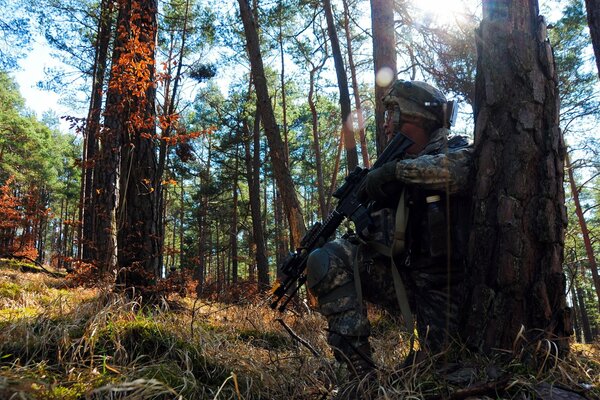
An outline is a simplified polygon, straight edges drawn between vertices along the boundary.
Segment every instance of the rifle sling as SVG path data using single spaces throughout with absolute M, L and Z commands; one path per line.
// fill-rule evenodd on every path
M 399 307 L 403 317 L 407 331 L 411 336 L 411 351 L 414 344 L 414 322 L 408 299 L 406 288 L 399 273 L 395 260 L 405 249 L 406 230 L 409 211 L 405 201 L 405 190 L 403 187 L 396 211 L 394 235 L 391 247 L 388 247 L 377 242 L 368 242 L 367 244 L 381 254 L 390 257 L 393 282 Z M 362 289 L 360 279 L 359 269 L 356 256 L 354 264 L 354 278 L 356 291 L 359 303 L 362 309 Z

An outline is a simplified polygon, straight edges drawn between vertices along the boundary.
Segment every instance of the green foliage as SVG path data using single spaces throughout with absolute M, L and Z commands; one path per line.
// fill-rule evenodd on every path
M 576 139 L 572 136 L 568 137 L 571 132 L 575 133 L 580 130 L 589 131 L 589 123 L 600 119 L 600 95 L 598 91 L 598 79 L 597 72 L 593 66 L 590 51 L 591 46 L 588 33 L 586 15 L 583 0 L 569 0 L 564 7 L 562 17 L 549 29 L 549 37 L 554 49 L 554 54 L 556 66 L 561 105 L 561 126 L 569 139 Z

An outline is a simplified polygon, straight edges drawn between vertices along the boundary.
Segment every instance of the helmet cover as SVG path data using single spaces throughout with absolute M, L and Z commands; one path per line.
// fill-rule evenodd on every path
M 442 123 L 444 122 L 444 106 L 447 102 L 446 98 L 442 92 L 434 87 L 424 82 L 418 81 L 411 81 L 397 80 L 392 86 L 388 94 L 384 96 L 382 100 L 385 107 L 390 108 L 398 107 L 402 114 L 420 117 Z

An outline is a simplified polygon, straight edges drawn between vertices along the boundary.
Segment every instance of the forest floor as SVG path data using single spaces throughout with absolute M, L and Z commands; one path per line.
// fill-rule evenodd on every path
M 288 312 L 283 316 L 270 310 L 267 301 L 241 301 L 235 304 L 200 301 L 176 296 L 154 307 L 144 307 L 106 289 L 74 287 L 63 277 L 11 260 L 0 260 L 0 399 L 330 399 L 347 374 L 334 359 L 326 344 L 324 319 L 308 310 Z M 374 324 L 372 340 L 377 364 L 381 367 L 371 385 L 372 398 L 389 399 L 600 399 L 600 346 L 574 344 L 568 359 L 556 360 L 541 347 L 536 350 L 543 355 L 534 362 L 525 362 L 517 357 L 508 363 L 476 357 L 463 350 L 457 363 L 445 364 L 443 356 L 403 370 L 395 368 L 406 355 L 406 336 L 386 313 L 370 310 Z M 307 344 L 302 344 L 285 329 L 278 318 Z

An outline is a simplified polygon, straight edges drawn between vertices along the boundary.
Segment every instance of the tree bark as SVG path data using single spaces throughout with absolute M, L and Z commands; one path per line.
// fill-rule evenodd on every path
M 258 102 L 258 107 L 269 145 L 269 152 L 277 186 L 281 195 L 290 229 L 292 246 L 297 248 L 306 229 L 301 211 L 300 205 L 295 191 L 295 187 L 285 160 L 285 149 L 274 114 L 272 105 L 270 101 L 256 26 L 250 7 L 246 0 L 238 0 L 242 19 L 246 36 L 247 46 Z
M 347 0 L 343 0 L 344 12 L 344 27 L 347 45 L 348 61 L 351 77 L 354 99 L 356 110 L 356 115 L 358 127 L 359 140 L 360 142 L 363 167 L 370 168 L 370 163 L 366 139 L 365 132 L 364 118 L 362 110 L 355 64 L 353 58 L 352 43 L 350 27 L 349 23 L 350 17 Z
M 600 0 L 585 0 L 587 15 L 588 24 L 596 62 L 599 78 L 600 76 Z
M 328 213 L 327 206 L 322 162 L 320 141 L 318 127 L 318 115 L 313 96 L 314 96 L 314 76 L 316 72 L 322 65 L 316 66 L 311 70 L 309 75 L 310 79 L 308 98 L 308 102 L 311 113 L 312 124 L 313 144 L 315 155 L 315 166 L 317 174 L 317 184 L 319 211 L 323 222 L 327 217 Z
M 566 286 L 562 267 L 566 214 L 563 183 L 565 149 L 558 123 L 558 99 L 556 78 L 551 48 L 546 40 L 545 23 L 538 15 L 537 0 L 516 1 L 483 1 L 484 18 L 478 32 L 478 63 L 475 110 L 476 120 L 475 141 L 477 174 L 474 187 L 473 224 L 469 244 L 469 268 L 466 275 L 470 278 L 471 296 L 464 334 L 471 345 L 487 353 L 495 349 L 514 349 L 519 332 L 524 327 L 524 336 L 530 344 L 546 338 L 555 342 L 561 353 L 568 351 L 568 338 L 571 333 L 570 314 L 565 298 Z
M 234 169 L 233 186 L 232 191 L 233 203 L 231 213 L 230 239 L 231 257 L 231 282 L 235 285 L 238 281 L 238 238 L 237 240 L 238 232 L 238 190 L 239 168 L 239 143 L 236 147 Z
M 266 254 L 266 250 L 264 234 L 262 223 L 260 196 L 260 166 L 261 162 L 260 153 L 260 118 L 257 111 L 254 121 L 254 130 L 250 132 L 247 121 L 244 121 L 244 128 L 246 131 L 245 149 L 246 159 L 246 173 L 249 189 L 249 196 L 252 224 L 252 235 L 255 246 L 255 254 L 257 274 L 257 282 L 260 291 L 265 290 L 270 286 L 268 270 L 268 260 Z M 250 139 L 253 141 L 253 152 L 251 153 Z
M 387 144 L 387 138 L 383 129 L 385 108 L 382 102 L 382 99 L 395 79 L 397 74 L 396 63 L 396 59 L 394 19 L 394 4 L 393 0 L 371 0 L 371 13 L 373 52 L 375 84 L 375 114 L 376 136 L 376 147 L 378 156 L 384 150 Z M 377 79 L 378 73 L 385 68 L 390 68 L 393 80 L 384 86 L 385 80 Z
M 579 305 L 580 314 L 581 318 L 581 325 L 583 333 L 583 343 L 592 343 L 594 339 L 591 329 L 590 321 L 585 302 L 583 291 L 579 285 L 575 285 L 575 289 L 577 296 L 577 301 Z
M 121 105 L 125 97 L 121 87 L 117 83 L 120 73 L 117 67 L 126 43 L 126 35 L 122 33 L 116 35 L 113 46 L 111 69 L 104 116 L 104 128 L 100 130 L 99 139 L 98 157 L 95 163 L 93 185 L 96 197 L 93 201 L 95 212 L 95 221 L 92 225 L 94 229 L 94 239 L 97 264 L 100 271 L 108 272 L 116 269 L 117 261 L 116 218 L 115 212 L 117 205 L 117 177 L 119 172 L 122 132 L 125 128 L 126 124 Z M 121 0 L 118 4 L 117 25 L 117 31 L 127 32 L 130 10 L 130 5 L 125 1 Z
M 330 39 L 336 74 L 339 91 L 339 99 L 341 112 L 342 130 L 345 144 L 347 165 L 349 172 L 353 171 L 358 165 L 358 155 L 353 131 L 351 128 L 352 124 L 351 117 L 351 107 L 348 84 L 347 76 L 341 51 L 330 0 L 323 0 L 323 6 L 325 13 L 327 24 L 327 31 Z
M 136 265 L 158 278 L 162 271 L 161 259 L 162 229 L 159 225 L 161 220 L 162 186 L 156 183 L 157 166 L 155 141 L 156 123 L 155 101 L 156 93 L 154 78 L 155 68 L 155 45 L 157 30 L 157 4 L 155 0 L 149 1 L 124 0 L 119 2 L 119 7 L 128 11 L 119 22 L 119 34 L 124 36 L 123 51 L 121 55 L 127 58 L 117 60 L 113 67 L 112 86 L 121 92 L 124 101 L 118 105 L 119 115 L 122 121 L 120 128 L 121 155 L 119 181 L 119 202 L 117 212 L 118 230 L 117 234 L 118 252 L 118 264 L 122 271 L 117 278 L 117 283 L 125 288 L 133 286 L 141 287 L 153 284 L 140 274 L 129 274 L 128 269 Z M 143 66 L 139 69 L 135 69 L 128 60 L 131 57 Z
M 206 249 L 211 247 L 207 244 L 211 236 L 211 231 L 210 226 L 207 222 L 207 214 L 209 203 L 208 194 L 201 191 L 199 193 L 199 201 L 200 205 L 197 212 L 198 230 L 199 230 L 197 243 L 198 249 L 198 265 L 194 272 L 194 277 L 198 282 L 196 289 L 196 294 L 200 297 L 203 293 L 208 264 L 206 254 Z M 200 173 L 200 187 L 204 187 L 208 188 L 210 184 L 212 155 L 212 140 L 210 134 L 207 138 L 208 145 L 207 150 L 206 170 Z
M 84 142 L 83 171 L 82 177 L 83 183 L 83 194 L 80 218 L 82 225 L 79 236 L 79 245 L 82 250 L 80 255 L 84 262 L 93 262 L 97 260 L 96 247 L 96 212 L 94 202 L 94 194 L 98 188 L 94 181 L 94 167 L 99 133 L 103 94 L 103 89 L 105 78 L 110 40 L 112 35 L 113 16 L 113 1 L 103 0 L 101 6 L 96 45 L 96 50 L 93 74 L 92 90 L 84 134 Z

